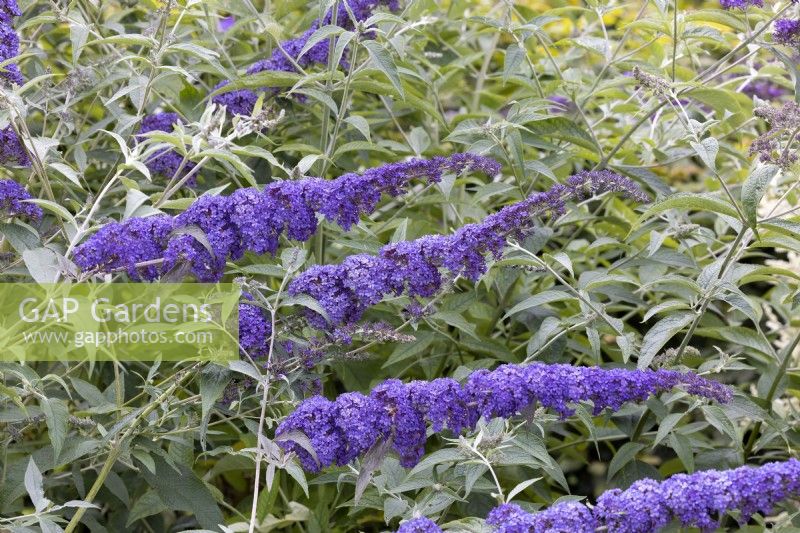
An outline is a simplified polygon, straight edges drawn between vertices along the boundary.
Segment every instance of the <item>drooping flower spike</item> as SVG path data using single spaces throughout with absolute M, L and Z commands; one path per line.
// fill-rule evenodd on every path
M 773 35 L 773 40 L 777 43 L 789 46 L 796 47 L 800 46 L 800 19 L 780 19 L 775 22 L 775 29 Z
M 653 395 L 681 386 L 690 394 L 722 402 L 730 401 L 731 391 L 725 386 L 694 374 L 667 370 L 602 369 L 597 367 L 577 367 L 569 365 L 534 363 L 526 366 L 505 364 L 492 371 L 483 369 L 473 372 L 463 384 L 448 378 L 406 383 L 393 379 L 382 382 L 367 395 L 352 393 L 341 394 L 334 402 L 317 395 L 305 400 L 277 428 L 276 435 L 288 434 L 281 444 L 285 449 L 295 451 L 305 469 L 315 471 L 333 464 L 344 465 L 366 452 L 379 441 L 390 440 L 403 466 L 411 467 L 418 463 L 424 453 L 428 424 L 435 433 L 447 428 L 455 434 L 474 427 L 480 418 L 510 418 L 537 403 L 565 417 L 571 415 L 577 402 L 592 402 L 595 414 L 607 408 L 618 409 L 626 402 L 644 400 Z M 290 437 L 292 431 L 304 432 L 314 449 L 316 458 Z
M 19 38 L 13 27 L 13 18 L 22 15 L 16 0 L 0 0 L 0 64 L 19 55 Z M 18 67 L 15 63 L 10 63 L 0 68 L 0 83 L 22 85 L 23 79 Z
M 329 39 L 325 38 L 311 46 L 305 53 L 301 53 L 311 37 L 320 27 L 333 23 L 332 11 L 328 11 L 322 20 L 317 20 L 302 34 L 298 37 L 281 42 L 268 59 L 258 61 L 247 68 L 246 75 L 251 75 L 266 71 L 297 72 L 296 65 L 304 69 L 315 64 L 325 65 L 328 61 L 330 52 Z M 358 23 L 370 17 L 377 8 L 385 4 L 390 11 L 396 11 L 399 7 L 397 0 L 345 0 L 339 4 L 336 22 L 338 26 L 348 29 L 353 29 L 353 17 Z M 251 115 L 260 93 L 274 93 L 276 89 L 265 87 L 257 90 L 239 89 L 219 94 L 213 97 L 212 102 L 226 106 L 229 113 L 239 115 Z M 216 90 L 231 83 L 227 80 L 219 83 L 215 88 Z
M 745 10 L 749 7 L 763 7 L 763 0 L 720 0 L 720 4 L 724 9 L 729 10 Z
M 35 220 L 41 219 L 43 213 L 40 207 L 36 204 L 24 201 L 32 199 L 32 195 L 19 184 L 12 180 L 0 180 L 0 218 L 17 216 Z
M 17 165 L 26 167 L 30 165 L 30 159 L 21 141 L 10 125 L 4 128 L 0 128 L 0 165 Z
M 195 166 L 194 162 L 188 161 L 184 162 L 184 157 L 174 149 L 166 148 L 149 157 L 145 164 L 152 174 L 159 174 L 166 177 L 171 178 L 176 175 L 183 163 L 183 168 L 182 172 L 187 173 L 192 170 Z M 137 137 L 139 139 L 143 139 L 144 134 L 155 131 L 172 132 L 176 124 L 181 122 L 180 117 L 175 113 L 156 113 L 144 117 L 141 122 L 140 128 Z M 196 183 L 193 177 L 186 185 L 192 186 Z
M 534 194 L 526 200 L 506 207 L 478 223 L 465 225 L 449 236 L 426 236 L 412 241 L 400 242 L 384 246 L 377 255 L 361 254 L 349 256 L 340 265 L 324 265 L 311 267 L 291 282 L 289 292 L 293 294 L 306 294 L 318 300 L 327 313 L 327 320 L 315 314 L 310 315 L 311 323 L 320 328 L 352 323 L 360 319 L 365 309 L 376 304 L 389 294 L 406 294 L 412 297 L 430 297 L 440 290 L 444 282 L 443 269 L 448 270 L 451 276 L 459 275 L 474 281 L 486 271 L 488 254 L 500 258 L 508 236 L 520 237 L 535 226 L 535 217 L 558 216 L 566 210 L 566 201 L 587 198 L 609 191 L 621 193 L 637 201 L 645 202 L 649 199 L 631 180 L 607 170 L 581 172 L 569 178 L 564 185 L 556 185 L 547 191 Z
M 434 522 L 426 517 L 419 517 L 403 522 L 397 530 L 397 533 L 439 533 L 443 530 Z
M 611 533 L 657 533 L 676 521 L 682 528 L 695 527 L 704 532 L 711 532 L 719 528 L 727 512 L 738 511 L 740 524 L 746 524 L 756 512 L 767 516 L 783 501 L 800 497 L 800 460 L 793 458 L 785 462 L 771 462 L 758 467 L 745 466 L 729 470 L 711 470 L 675 475 L 661 482 L 649 479 L 637 480 L 627 490 L 613 489 L 602 494 L 593 508 L 577 502 L 563 502 L 537 513 L 528 513 L 516 504 L 504 504 L 494 509 L 487 518 L 487 524 L 493 527 L 494 533 L 591 533 L 600 528 Z
M 525 512 L 522 508 L 515 504 L 505 504 L 493 509 L 487 517 L 486 522 L 495 533 L 558 533 L 594 533 L 597 527 L 597 522 L 591 510 L 585 505 L 578 502 L 571 501 L 557 504 L 545 510 L 533 514 Z
M 175 217 L 163 215 L 145 218 L 134 218 L 108 224 L 76 248 L 74 259 L 76 264 L 84 270 L 110 271 L 125 269 L 133 279 L 153 280 L 181 265 L 188 264 L 193 275 L 200 281 L 218 281 L 222 276 L 226 261 L 238 259 L 247 251 L 259 254 L 276 252 L 282 235 L 292 240 L 306 241 L 316 232 L 318 214 L 348 230 L 362 216 L 373 212 L 383 194 L 394 196 L 401 195 L 410 181 L 423 178 L 431 183 L 438 182 L 445 173 L 459 174 L 473 170 L 493 175 L 500 171 L 500 165 L 492 159 L 468 153 L 458 153 L 451 156 L 412 160 L 384 165 L 361 173 L 350 173 L 333 180 L 311 178 L 273 182 L 260 191 L 254 188 L 239 189 L 230 196 L 201 196 L 186 211 Z M 163 265 L 136 266 L 142 262 L 152 262 L 164 259 Z
M 13 18 L 22 15 L 16 0 L 0 0 L 0 64 L 19 56 L 19 38 L 13 27 Z M 0 127 L 0 165 L 9 165 L 30 166 L 30 161 L 28 155 L 21 141 L 12 126 Z M 13 62 L 0 67 L 0 85 L 6 85 L 11 84 L 22 85 L 24 81 L 17 65 Z

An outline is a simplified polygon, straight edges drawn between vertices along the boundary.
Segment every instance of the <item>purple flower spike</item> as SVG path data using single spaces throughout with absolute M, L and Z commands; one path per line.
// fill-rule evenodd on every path
M 27 153 L 21 141 L 11 126 L 4 128 L 0 128 L 0 165 L 17 165 L 26 167 L 30 165 L 30 161 Z
M 0 62 L 4 62 L 19 56 L 19 38 L 13 27 L 13 18 L 22 15 L 16 0 L 0 0 Z M 0 69 L 0 83 L 22 85 L 24 81 L 18 67 L 15 63 L 9 63 Z
M 769 463 L 756 468 L 746 466 L 730 470 L 717 471 L 713 470 L 697 472 L 693 474 L 677 474 L 662 482 L 650 480 L 639 480 L 624 491 L 617 489 L 608 491 L 601 495 L 594 511 L 597 519 L 611 531 L 623 533 L 643 533 L 657 531 L 676 519 L 684 527 L 696 527 L 705 532 L 715 531 L 726 512 L 736 510 L 741 511 L 741 521 L 745 524 L 754 513 L 770 513 L 775 505 L 784 499 L 800 495 L 800 461 L 791 458 L 788 462 Z
M 350 173 L 333 180 L 313 178 L 272 182 L 261 191 L 253 188 L 240 189 L 230 196 L 202 196 L 175 218 L 169 217 L 159 227 L 169 231 L 153 233 L 139 231 L 147 219 L 136 218 L 120 223 L 113 223 L 89 238 L 76 249 L 77 263 L 82 269 L 104 272 L 122 267 L 142 278 L 150 280 L 187 263 L 193 275 L 200 281 L 217 281 L 222 277 L 227 260 L 237 260 L 247 251 L 259 254 L 274 253 L 282 236 L 299 241 L 306 241 L 317 231 L 318 213 L 347 230 L 363 216 L 374 211 L 383 194 L 399 196 L 413 179 L 425 179 L 430 183 L 439 181 L 444 173 L 461 173 L 472 170 L 495 174 L 500 171 L 500 165 L 491 159 L 468 153 L 388 164 L 361 173 Z M 144 127 L 158 129 L 172 123 L 176 117 L 165 117 L 161 114 L 150 118 Z M 151 267 L 140 273 L 134 263 L 164 258 L 162 269 Z M 127 251 L 118 245 L 122 242 L 133 251 Z M 162 153 L 158 161 L 172 156 Z
M 239 337 L 239 342 L 241 349 L 247 352 L 252 358 L 259 358 L 267 355 L 269 351 L 269 344 L 272 331 L 272 325 L 270 320 L 263 308 L 255 305 L 243 302 L 239 304 L 239 321 L 238 325 Z M 242 297 L 246 300 L 251 300 L 251 296 L 245 292 Z
M 542 532 L 553 533 L 594 533 L 597 525 L 591 511 L 583 504 L 576 502 L 564 502 L 555 505 L 548 509 L 534 514 L 528 513 L 516 504 L 504 504 L 492 510 L 486 519 L 486 523 L 494 528 L 495 533 L 538 533 Z
M 576 502 L 563 502 L 537 513 L 528 513 L 515 504 L 504 504 L 494 509 L 487 518 L 487 524 L 493 527 L 493 533 L 592 532 L 599 528 L 614 533 L 656 533 L 676 521 L 684 528 L 698 528 L 705 533 L 717 530 L 727 512 L 740 511 L 740 524 L 746 524 L 754 514 L 768 515 L 782 501 L 800 496 L 800 460 L 793 458 L 785 462 L 771 462 L 758 467 L 745 466 L 729 470 L 710 470 L 687 474 L 678 474 L 660 482 L 650 479 L 637 480 L 627 490 L 613 489 L 602 494 L 593 509 Z
M 424 517 L 419 517 L 403 522 L 397 530 L 397 533 L 441 533 L 442 529 L 434 522 L 428 518 Z
M 780 19 L 775 22 L 775 29 L 773 35 L 773 40 L 777 43 L 789 46 L 800 46 L 800 19 Z
M 114 222 L 103 227 L 74 251 L 74 264 L 85 270 L 95 269 L 106 272 L 122 269 L 135 281 L 157 279 L 160 270 L 158 265 L 137 266 L 138 263 L 153 261 L 162 258 L 164 248 L 174 227 L 174 220 L 168 216 L 163 215 L 144 218 L 132 218 L 120 223 Z
M 32 220 L 40 220 L 43 214 L 42 210 L 38 205 L 25 201 L 33 198 L 20 184 L 12 180 L 0 180 L 0 217 L 18 216 L 28 218 Z
M 763 7 L 763 0 L 720 0 L 721 7 L 727 10 L 733 10 L 735 9 L 744 10 L 752 6 L 759 7 Z
M 535 403 L 554 410 L 564 418 L 573 414 L 575 403 L 592 402 L 596 415 L 607 408 L 617 411 L 624 403 L 644 401 L 652 395 L 683 387 L 692 394 L 721 402 L 729 401 L 732 393 L 725 385 L 692 374 L 666 370 L 633 370 L 535 363 L 526 366 L 505 364 L 492 371 L 483 369 L 473 372 L 462 385 L 449 378 L 405 383 L 393 378 L 377 385 L 368 396 L 355 392 L 339 396 L 334 403 L 317 395 L 305 401 L 277 427 L 276 435 L 285 435 L 281 443 L 284 448 L 297 453 L 304 468 L 313 472 L 333 464 L 343 465 L 362 455 L 377 443 L 389 439 L 403 466 L 414 467 L 424 455 L 428 426 L 437 434 L 446 428 L 455 434 L 474 428 L 480 418 L 511 418 Z M 303 431 L 316 451 L 317 460 L 304 448 L 291 438 L 291 431 Z
M 535 217 L 553 217 L 563 214 L 567 200 L 580 200 L 608 192 L 620 193 L 640 202 L 648 201 L 647 196 L 629 179 L 609 171 L 583 171 L 569 178 L 564 185 L 557 185 L 545 192 L 537 193 L 522 202 L 508 206 L 489 216 L 483 222 L 462 226 L 451 236 L 426 236 L 413 241 L 401 242 L 384 246 L 376 256 L 364 254 L 350 256 L 340 265 L 313 266 L 293 280 L 289 287 L 291 294 L 306 294 L 318 300 L 328 315 L 328 321 L 315 314 L 308 315 L 312 324 L 320 328 L 352 323 L 360 319 L 366 309 L 376 304 L 389 294 L 406 294 L 412 297 L 430 297 L 440 290 L 444 282 L 443 268 L 453 277 L 459 275 L 471 280 L 477 280 L 487 270 L 487 256 L 501 257 L 507 237 L 522 237 L 535 226 Z M 339 223 L 348 222 L 350 217 Z

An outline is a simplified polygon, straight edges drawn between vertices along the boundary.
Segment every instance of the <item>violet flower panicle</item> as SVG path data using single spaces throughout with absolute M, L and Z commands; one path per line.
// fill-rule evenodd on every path
M 30 193 L 18 183 L 12 180 L 0 180 L 0 218 L 11 217 L 24 217 L 34 221 L 40 220 L 43 214 L 42 210 L 38 205 L 25 201 L 33 199 Z
M 763 7 L 763 0 L 720 0 L 720 4 L 723 9 L 730 10 L 738 9 L 739 10 L 744 10 L 750 7 Z
M 418 517 L 406 521 L 401 524 L 396 533 L 439 533 L 443 530 L 434 522 L 426 517 Z
M 176 217 L 133 218 L 107 225 L 76 248 L 73 260 L 81 269 L 102 272 L 124 269 L 135 279 L 153 280 L 183 264 L 188 264 L 195 277 L 202 281 L 218 281 L 222 276 L 226 261 L 238 259 L 247 251 L 259 254 L 276 252 L 281 236 L 304 242 L 317 231 L 317 213 L 347 230 L 363 215 L 373 212 L 384 193 L 393 196 L 401 195 L 411 180 L 425 178 L 429 183 L 438 182 L 445 173 L 459 174 L 473 170 L 493 175 L 500 171 L 500 165 L 489 158 L 467 153 L 460 153 L 449 156 L 392 163 L 358 173 L 350 173 L 333 180 L 311 178 L 273 182 L 260 191 L 254 188 L 240 189 L 230 196 L 202 196 Z M 136 268 L 136 263 L 153 261 L 164 258 L 161 268 L 150 266 L 145 269 Z
M 19 55 L 19 37 L 13 27 L 13 18 L 22 15 L 16 0 L 0 0 L 0 63 L 13 59 Z M 18 67 L 15 63 L 10 63 L 0 68 L 0 83 L 23 85 L 23 78 Z
M 449 236 L 425 236 L 415 240 L 395 243 L 383 247 L 377 255 L 361 254 L 349 256 L 340 265 L 318 265 L 310 268 L 295 278 L 289 285 L 290 295 L 305 294 L 317 300 L 327 313 L 327 320 L 314 312 L 308 315 L 312 325 L 322 329 L 343 324 L 350 324 L 360 319 L 366 309 L 376 304 L 389 294 L 405 294 L 411 297 L 431 297 L 443 286 L 445 279 L 442 270 L 447 270 L 451 278 L 459 275 L 475 281 L 487 270 L 487 256 L 501 257 L 507 237 L 522 237 L 535 226 L 535 217 L 555 217 L 565 212 L 567 200 L 581 200 L 606 192 L 618 192 L 640 202 L 648 201 L 647 196 L 629 179 L 609 171 L 583 171 L 571 177 L 563 184 L 556 185 L 547 191 L 534 194 L 526 200 L 506 207 L 478 223 L 465 225 Z
M 435 433 L 447 428 L 455 434 L 474 428 L 480 418 L 511 418 L 535 402 L 566 417 L 574 413 L 574 405 L 580 402 L 592 402 L 595 415 L 607 408 L 617 410 L 626 402 L 646 400 L 649 396 L 681 387 L 691 394 L 721 402 L 730 401 L 731 393 L 727 387 L 689 372 L 684 373 L 670 370 L 635 370 L 534 363 L 527 365 L 505 364 L 492 371 L 484 369 L 472 372 L 463 384 L 448 378 L 404 383 L 394 378 L 378 384 L 368 395 L 349 393 L 341 395 L 333 402 L 318 395 L 305 400 L 277 428 L 276 435 L 287 434 L 280 446 L 298 454 L 302 466 L 311 472 L 333 464 L 344 465 L 368 451 L 377 441 L 390 439 L 403 467 L 413 467 L 424 455 L 428 425 Z M 316 459 L 287 435 L 294 430 L 304 432 L 315 451 Z
M 19 56 L 19 38 L 13 27 L 13 18 L 22 15 L 16 0 L 0 0 L 0 64 Z M 0 165 L 9 166 L 15 165 L 22 166 L 30 166 L 30 161 L 27 153 L 21 141 L 12 127 L 8 126 L 0 128 Z M 24 80 L 17 65 L 13 62 L 0 67 L 0 84 L 5 85 L 9 84 L 22 85 Z
M 771 462 L 757 467 L 745 466 L 728 470 L 709 470 L 686 474 L 677 474 L 663 481 L 644 479 L 636 481 L 627 490 L 613 489 L 601 494 L 593 508 L 576 502 L 558 503 L 543 511 L 529 514 L 516 504 L 504 504 L 494 509 L 487 518 L 487 523 L 497 533 L 548 532 L 593 532 L 596 528 L 615 533 L 655 533 L 676 522 L 683 528 L 698 528 L 705 533 L 717 530 L 726 514 L 733 511 L 739 511 L 738 522 L 744 526 L 756 512 L 768 516 L 783 500 L 800 497 L 800 460 L 792 458 L 784 462 Z
M 25 167 L 30 166 L 30 160 L 27 152 L 20 139 L 17 135 L 13 128 L 10 125 L 4 128 L 0 128 L 0 165 L 9 166 L 16 165 Z
M 800 46 L 800 19 L 788 19 L 784 18 L 776 21 L 774 26 L 773 39 L 776 43 L 796 47 Z

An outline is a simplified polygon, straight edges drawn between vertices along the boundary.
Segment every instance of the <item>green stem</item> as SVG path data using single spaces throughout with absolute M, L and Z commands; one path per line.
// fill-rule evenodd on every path
M 676 353 L 676 360 L 679 360 L 683 354 L 695 332 L 710 303 L 712 294 L 710 293 L 705 296 L 696 316 L 693 320 Z M 744 238 L 748 228 L 743 225 L 729 249 L 717 275 L 717 281 L 722 278 L 730 265 L 735 255 L 735 251 Z M 641 436 L 651 412 L 648 406 L 639 420 L 630 441 L 634 442 L 638 441 Z
M 785 375 L 788 364 L 791 359 L 793 353 L 800 342 L 800 333 L 797 334 L 791 344 L 785 349 L 780 367 L 776 371 L 765 399 L 767 404 L 771 405 L 777 391 L 781 378 Z M 762 421 L 758 421 L 754 426 L 743 451 L 743 457 L 745 461 L 749 458 L 760 433 L 761 428 L 763 424 Z
M 114 443 L 98 476 L 83 501 L 90 504 L 94 499 L 101 488 L 114 465 L 122 452 L 123 445 L 133 433 L 139 423 L 148 417 L 163 401 L 174 393 L 182 384 L 186 380 L 194 375 L 193 369 L 198 365 L 192 365 L 181 377 L 178 381 L 171 386 L 141 411 L 121 437 Z M 65 529 L 65 533 L 73 533 L 80 522 L 82 517 L 86 511 L 85 507 L 78 508 Z

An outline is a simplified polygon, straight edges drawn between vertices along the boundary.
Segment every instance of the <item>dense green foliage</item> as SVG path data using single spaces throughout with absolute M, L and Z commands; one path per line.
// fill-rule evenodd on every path
M 383 6 L 370 18 L 347 29 L 324 25 L 311 40 L 338 44 L 347 62 L 244 75 L 247 66 L 270 55 L 278 43 L 302 34 L 339 1 L 179 0 L 164 6 L 151 0 L 75 0 L 67 2 L 19 0 L 22 15 L 15 18 L 24 86 L 0 86 L 0 129 L 10 126 L 26 145 L 32 166 L 3 165 L 0 176 L 25 185 L 45 214 L 39 222 L 2 214 L 1 281 L 127 280 L 125 268 L 106 274 L 75 266 L 75 249 L 108 223 L 164 212 L 175 217 L 199 197 L 311 176 L 329 179 L 404 159 L 473 152 L 501 162 L 501 174 L 446 172 L 439 183 L 416 181 L 347 230 L 327 220 L 306 243 L 282 238 L 276 255 L 251 253 L 227 262 L 223 279 L 244 285 L 275 326 L 268 352 L 229 365 L 160 363 L 0 363 L 0 527 L 18 531 L 182 531 L 196 529 L 225 531 L 386 531 L 413 517 L 427 516 L 455 530 L 488 531 L 483 521 L 494 505 L 513 500 L 538 509 L 564 497 L 594 501 L 604 490 L 681 473 L 796 458 L 800 439 L 800 290 L 799 165 L 778 158 L 795 152 L 799 121 L 778 132 L 774 116 L 753 110 L 800 100 L 797 48 L 773 42 L 773 21 L 797 15 L 798 5 L 783 1 L 731 11 L 709 2 L 516 0 L 405 0 L 393 14 Z M 533 361 L 587 366 L 676 369 L 732 386 L 731 402 L 714 403 L 677 389 L 595 415 L 584 403 L 569 417 L 536 406 L 513 419 L 482 420 L 474 431 L 430 435 L 422 462 L 408 469 L 384 449 L 312 475 L 275 440 L 275 428 L 319 387 L 325 397 L 369 390 L 385 379 L 462 379 L 476 369 Z M 612 193 L 570 201 L 564 215 L 536 218 L 533 230 L 509 237 L 503 258 L 494 258 L 481 279 L 450 278 L 412 314 L 408 295 L 388 295 L 348 329 L 331 334 L 307 322 L 308 311 L 324 311 L 313 297 L 286 293 L 291 282 L 314 265 L 335 265 L 358 253 L 376 254 L 384 245 L 431 235 L 447 235 L 584 170 L 607 169 L 633 179 L 652 200 L 646 205 Z M 232 117 L 210 100 L 221 80 L 233 80 L 225 90 L 270 87 L 251 117 Z M 146 163 L 167 146 L 192 164 L 196 185 L 148 171 Z M 789 500 L 769 518 L 756 515 L 745 528 L 800 528 L 800 514 Z M 184 121 L 172 131 L 136 136 L 145 115 L 175 111 Z M 772 150 L 749 153 L 752 141 L 769 130 L 775 134 Z

